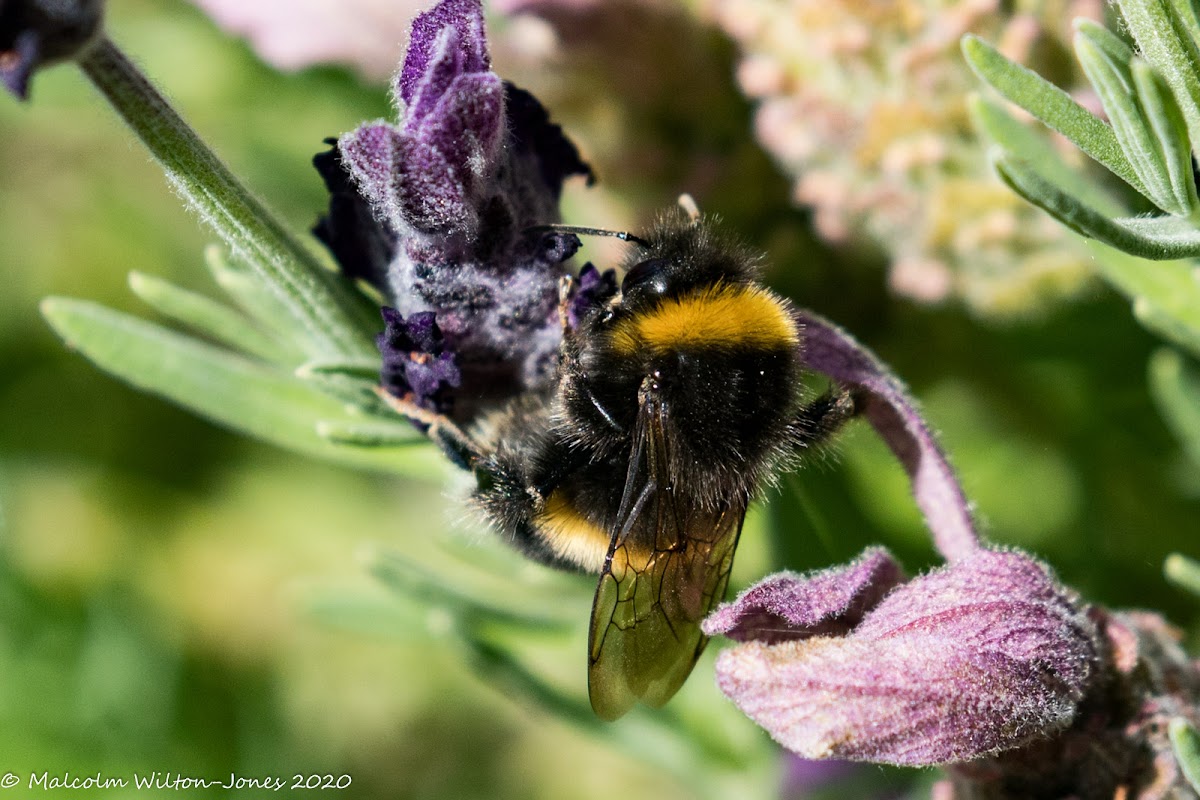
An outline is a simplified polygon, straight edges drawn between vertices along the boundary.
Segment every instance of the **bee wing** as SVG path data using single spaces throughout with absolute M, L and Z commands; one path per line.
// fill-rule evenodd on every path
M 690 673 L 707 640 L 698 627 L 702 619 L 723 599 L 748 500 L 732 497 L 726 505 L 715 510 L 698 508 L 685 486 L 680 486 L 666 420 L 667 410 L 654 392 L 643 389 L 627 478 L 617 524 L 599 580 L 590 624 L 589 689 L 591 704 L 599 717 L 610 720 L 623 716 L 638 700 L 658 708 L 673 696 Z

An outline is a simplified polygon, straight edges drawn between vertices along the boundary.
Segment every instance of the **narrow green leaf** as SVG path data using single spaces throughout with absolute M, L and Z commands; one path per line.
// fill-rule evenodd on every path
M 1200 596 L 1200 563 L 1179 553 L 1171 553 L 1164 562 L 1164 574 L 1170 582 L 1190 592 L 1195 595 Z
M 297 378 L 313 388 L 344 403 L 349 413 L 358 415 L 360 422 L 364 416 L 377 418 L 385 423 L 395 423 L 400 419 L 396 413 L 381 400 L 374 390 L 379 381 L 368 381 L 334 373 L 310 372 L 299 368 L 295 374 Z
M 102 369 L 144 391 L 160 395 L 222 425 L 297 452 L 348 465 L 422 476 L 437 474 L 441 462 L 433 448 L 354 448 L 337 446 L 316 434 L 318 420 L 355 420 L 347 415 L 340 403 L 278 369 L 128 315 L 88 302 L 62 298 L 49 298 L 42 302 L 42 313 L 59 336 Z
M 1145 193 L 1144 186 L 1122 151 L 1112 128 L 1076 102 L 1065 92 L 1030 70 L 1008 59 L 975 35 L 966 35 L 962 41 L 962 49 L 969 64 L 979 77 L 1007 99 L 1030 113 L 1044 124 L 1065 136 L 1090 157 L 1104 166 L 1141 193 Z
M 1173 749 L 1182 772 L 1195 791 L 1200 793 L 1200 736 L 1192 725 L 1185 718 L 1177 717 L 1170 721 L 1168 730 Z
M 1143 259 L 1096 244 L 1092 246 L 1096 251 L 1095 264 L 1105 279 L 1132 300 L 1152 307 L 1143 312 L 1152 317 L 1166 315 L 1173 319 L 1172 325 L 1187 329 L 1200 330 L 1200 274 L 1192 261 L 1165 261 L 1149 266 Z
M 131 272 L 129 276 L 130 287 L 141 299 L 161 313 L 192 328 L 197 332 L 249 354 L 273 362 L 286 362 L 289 357 L 288 350 L 252 324 L 243 315 L 223 304 L 205 296 L 182 288 L 162 279 L 137 272 Z
M 1117 216 L 1126 211 L 1120 201 L 1102 183 L 1088 178 L 1085 171 L 1066 163 L 1048 140 L 1048 134 L 1040 134 L 1016 119 L 1005 107 L 978 93 L 973 93 L 969 99 L 969 106 L 975 126 L 1009 155 L 1016 156 L 1029 163 L 1033 169 L 1070 195 L 1090 198 L 1099 212 L 1108 216 Z
M 1177 24 L 1177 30 L 1182 38 L 1193 43 L 1200 43 L 1200 21 L 1197 17 L 1197 9 L 1192 0 L 1170 0 L 1170 10 Z
M 1079 18 L 1074 21 L 1074 25 L 1077 35 L 1083 35 L 1095 46 L 1101 49 L 1114 64 L 1128 65 L 1134 56 L 1133 52 L 1123 40 L 1107 28 L 1091 19 Z M 1130 92 L 1133 88 L 1126 74 L 1126 87 Z
M 374 596 L 363 593 L 355 594 L 330 590 L 325 593 L 308 598 L 305 616 L 336 629 L 362 635 L 411 642 L 419 642 L 428 638 L 428 608 L 415 602 L 401 603 L 394 595 Z
M 235 177 L 110 39 L 102 38 L 79 59 L 80 67 L 162 166 L 168 180 L 189 207 L 222 236 L 234 252 L 241 254 L 293 317 L 303 336 L 300 344 L 309 355 L 369 356 L 373 351 L 367 309 L 354 287 L 340 276 L 326 269 Z
M 1116 61 L 1108 50 L 1094 43 L 1089 36 L 1094 33 L 1094 28 L 1084 28 L 1077 33 L 1075 39 L 1075 51 L 1084 71 L 1095 88 L 1123 151 L 1145 188 L 1145 196 L 1158 207 L 1173 213 L 1182 213 L 1174 202 L 1167 168 L 1157 147 L 1153 133 L 1136 96 L 1129 63 Z
M 579 623 L 567 609 L 539 607 L 535 610 L 514 605 L 512 597 L 490 597 L 478 596 L 467 589 L 468 585 L 431 572 L 396 552 L 380 551 L 375 553 L 369 565 L 370 572 L 385 585 L 403 596 L 417 598 L 426 604 L 445 607 L 457 622 L 469 625 L 492 624 L 523 629 L 527 632 L 560 632 L 572 630 Z
M 1149 365 L 1150 386 L 1155 400 L 1165 421 L 1196 465 L 1200 466 L 1200 374 L 1176 351 L 1164 348 L 1157 351 L 1152 355 Z
M 1049 213 L 1064 224 L 1083 235 L 1142 258 L 1155 260 L 1178 259 L 1200 255 L 1200 233 L 1187 220 L 1171 217 L 1111 219 L 1077 198 L 1062 191 L 1019 158 L 1003 155 L 993 160 L 993 165 L 1002 179 L 1021 196 Z
M 317 432 L 319 436 L 335 444 L 358 447 L 392 447 L 419 444 L 429 444 L 428 439 L 421 435 L 410 425 L 395 424 L 384 422 L 367 422 L 351 423 L 343 421 L 322 420 L 317 423 Z
M 1200 327 L 1193 327 L 1185 323 L 1180 319 L 1143 296 L 1135 299 L 1133 307 L 1134 315 L 1143 326 L 1168 341 L 1187 350 L 1194 357 L 1200 358 Z
M 205 263 L 217 284 L 245 311 L 247 315 L 275 334 L 275 339 L 290 351 L 289 363 L 299 363 L 305 359 L 304 351 L 299 345 L 304 335 L 297 326 L 294 318 L 275 293 L 268 290 L 255 273 L 218 245 L 213 245 L 205 249 Z
M 1188 130 L 1181 111 L 1169 89 L 1158 74 L 1143 59 L 1135 58 L 1131 63 L 1132 75 L 1145 120 L 1149 123 L 1159 161 L 1165 168 L 1172 205 L 1159 205 L 1165 210 L 1185 217 L 1197 208 L 1197 197 Z
M 1174 94 L 1191 135 L 1191 141 L 1200 143 L 1200 47 L 1193 35 L 1197 24 L 1190 10 L 1183 17 L 1173 2 L 1161 0 L 1117 0 L 1120 11 L 1142 55 L 1165 80 Z
M 305 362 L 297 368 L 297 375 L 303 378 L 307 378 L 311 376 L 333 376 L 366 382 L 372 385 L 378 384 L 381 365 L 379 358 L 349 361 L 343 360 L 318 360 Z

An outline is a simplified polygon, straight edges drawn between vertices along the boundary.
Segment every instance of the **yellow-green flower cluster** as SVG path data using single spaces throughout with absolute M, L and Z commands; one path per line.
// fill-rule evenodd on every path
M 756 121 L 757 137 L 794 180 L 795 202 L 813 207 L 818 232 L 831 242 L 868 239 L 883 249 L 890 259 L 889 282 L 896 293 L 927 303 L 958 299 L 977 312 L 992 316 L 1020 315 L 1080 288 L 1088 277 L 1088 257 L 1077 238 L 1044 214 L 1019 200 L 993 176 L 971 123 L 967 100 L 976 83 L 959 52 L 959 38 L 970 31 L 999 42 L 1007 54 L 1059 79 L 1067 90 L 1086 85 L 1067 48 L 1074 17 L 1101 17 L 1103 6 L 1095 0 L 1019 0 L 1014 3 L 985 0 L 715 0 L 706 9 L 743 49 L 738 78 L 745 93 L 760 102 Z

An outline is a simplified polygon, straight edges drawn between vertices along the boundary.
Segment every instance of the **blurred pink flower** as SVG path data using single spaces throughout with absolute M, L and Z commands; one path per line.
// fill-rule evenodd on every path
M 265 61 L 282 70 L 298 70 L 314 64 L 340 64 L 350 66 L 372 81 L 384 81 L 395 71 L 408 39 L 408 28 L 413 17 L 430 5 L 429 0 L 253 0 L 192 0 L 228 31 L 246 37 L 254 49 Z

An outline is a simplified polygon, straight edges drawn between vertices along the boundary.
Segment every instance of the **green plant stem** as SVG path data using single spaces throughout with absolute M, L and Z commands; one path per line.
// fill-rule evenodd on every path
M 141 72 L 110 39 L 101 38 L 79 61 L 81 68 L 160 163 L 171 185 L 208 224 L 212 225 L 234 251 L 241 254 L 290 311 L 305 334 L 304 350 L 309 356 L 376 356 L 370 335 L 379 322 L 371 319 L 352 286 L 322 266 L 240 182 L 204 143 Z

